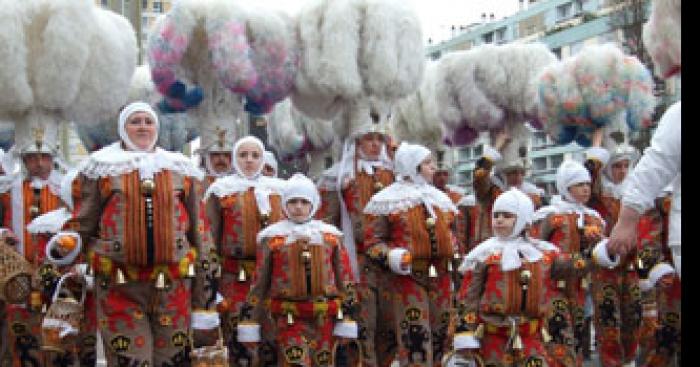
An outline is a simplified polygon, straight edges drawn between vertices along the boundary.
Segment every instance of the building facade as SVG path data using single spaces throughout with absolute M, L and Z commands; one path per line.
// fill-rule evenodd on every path
M 606 0 L 549 0 L 528 3 L 527 7 L 509 17 L 470 28 L 449 40 L 426 47 L 426 57 L 435 60 L 449 52 L 469 49 L 482 44 L 496 44 L 541 42 L 547 45 L 554 54 L 561 59 L 574 55 L 587 45 L 613 42 L 621 45 L 624 41 L 624 32 L 615 26 L 611 16 L 622 6 L 617 2 Z M 584 149 L 574 143 L 565 146 L 557 145 L 545 132 L 533 131 L 529 146 L 530 167 L 528 180 L 546 190 L 549 195 L 555 193 L 555 172 L 560 163 L 565 159 L 577 159 L 582 157 Z M 488 136 L 484 134 L 471 146 L 452 150 L 455 172 L 453 176 L 454 183 L 471 191 L 472 185 L 472 173 L 483 149 L 483 145 L 488 143 Z M 665 105 L 680 98 L 680 79 L 676 78 L 666 82 Z M 650 8 L 647 1 L 647 16 Z

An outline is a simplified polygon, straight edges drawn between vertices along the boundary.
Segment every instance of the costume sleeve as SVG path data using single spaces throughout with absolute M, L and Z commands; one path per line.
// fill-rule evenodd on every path
M 74 220 L 77 224 L 78 231 L 81 236 L 83 244 L 88 245 L 92 237 L 96 236 L 99 230 L 99 223 L 104 204 L 100 188 L 100 179 L 90 179 L 82 175 L 79 177 L 82 181 L 81 185 L 82 189 L 81 194 L 81 207 Z
M 391 249 L 389 245 L 390 239 L 390 224 L 387 216 L 383 215 L 367 215 L 366 220 L 367 223 L 365 235 L 366 249 L 366 254 L 371 260 L 384 267 L 389 268 L 388 255 Z
M 263 242 L 258 244 L 256 259 L 256 270 L 246 301 L 241 310 L 240 321 L 259 325 L 265 313 L 265 302 L 268 298 L 268 294 L 270 289 L 272 277 L 272 252 L 270 246 L 270 240 L 277 240 L 277 238 L 265 238 Z
M 660 194 L 664 187 L 671 183 L 676 176 L 681 173 L 681 103 L 677 102 L 665 112 L 652 139 L 651 146 L 646 149 L 643 156 L 627 179 L 627 188 L 622 198 L 623 205 L 631 208 L 642 214 L 653 206 L 655 198 Z
M 187 235 L 191 245 L 197 249 L 198 266 L 192 288 L 192 305 L 193 309 L 214 309 L 216 305 L 217 286 L 218 282 L 214 280 L 216 273 L 221 271 L 220 267 L 220 263 L 210 230 L 210 224 L 205 209 L 205 204 L 201 199 L 202 192 L 201 181 L 189 178 L 185 178 L 190 183 L 185 185 L 185 204 L 188 210 L 190 223 Z
M 478 314 L 480 300 L 484 290 L 488 266 L 482 263 L 478 263 L 473 270 L 469 270 L 465 273 L 456 299 L 458 320 L 456 321 L 455 338 L 455 349 L 470 348 L 478 348 L 479 344 L 477 340 L 480 336 L 476 335 L 479 327 L 478 322 L 479 319 Z
M 357 300 L 356 285 L 357 281 L 354 276 L 347 251 L 340 241 L 338 237 L 333 236 L 335 242 L 333 256 L 333 263 L 336 283 L 340 292 L 343 311 L 346 314 L 351 315 L 355 314 L 358 298 Z

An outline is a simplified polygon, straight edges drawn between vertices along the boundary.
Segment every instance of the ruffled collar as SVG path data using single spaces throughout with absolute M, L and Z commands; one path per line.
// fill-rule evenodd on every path
M 270 238 L 278 236 L 286 236 L 285 243 L 289 244 L 295 242 L 300 239 L 308 239 L 311 244 L 323 244 L 323 233 L 335 235 L 340 237 L 342 234 L 336 227 L 319 220 L 312 220 L 299 224 L 287 219 L 285 219 L 270 226 L 258 233 L 257 241 L 260 243 L 266 238 Z
M 534 217 L 535 221 L 541 220 L 552 214 L 572 214 L 574 213 L 578 215 L 577 224 L 579 228 L 583 228 L 584 224 L 584 215 L 592 216 L 604 222 L 604 221 L 598 212 L 579 203 L 573 203 L 564 199 L 553 201 L 551 205 L 543 207 L 536 211 Z
M 211 194 L 219 198 L 238 193 L 244 192 L 251 188 L 254 188 L 254 193 L 259 211 L 264 214 L 270 214 L 271 208 L 269 197 L 274 194 L 281 195 L 284 182 L 279 179 L 275 179 L 265 176 L 260 175 L 253 179 L 246 178 L 238 174 L 232 175 L 217 179 L 210 185 L 205 194 L 203 200 L 207 200 Z
M 152 152 L 135 152 L 122 149 L 120 142 L 116 142 L 90 155 L 81 165 L 79 169 L 80 173 L 91 179 L 94 179 L 111 176 L 117 176 L 129 173 L 138 169 L 141 179 L 153 178 L 155 174 L 165 170 L 171 171 L 201 180 L 205 177 L 204 173 L 200 170 L 191 162 L 189 158 L 178 152 L 169 152 L 158 147 Z
M 363 213 L 375 215 L 387 215 L 398 212 L 405 211 L 417 205 L 424 204 L 432 217 L 435 217 L 432 207 L 436 207 L 445 212 L 450 212 L 457 213 L 458 211 L 450 198 L 443 192 L 431 185 L 425 184 L 417 184 L 405 181 L 398 181 L 379 192 L 373 196 L 365 208 Z
M 519 237 L 511 239 L 505 239 L 496 237 L 492 237 L 475 247 L 464 259 L 458 270 L 461 274 L 474 269 L 478 263 L 483 263 L 490 257 L 496 255 L 500 255 L 501 271 L 509 271 L 517 269 L 522 266 L 522 261 L 532 262 L 539 261 L 543 257 L 543 252 L 554 251 L 558 251 L 557 247 L 548 242 L 534 239 Z

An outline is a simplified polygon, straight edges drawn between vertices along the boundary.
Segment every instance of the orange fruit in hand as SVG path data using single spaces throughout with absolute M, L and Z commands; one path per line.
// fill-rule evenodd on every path
M 404 268 L 410 265 L 412 261 L 412 257 L 411 253 L 407 251 L 402 254 L 401 260 L 401 264 Z
M 58 239 L 58 243 L 62 250 L 70 252 L 76 248 L 77 244 L 76 238 L 72 236 L 64 235 Z

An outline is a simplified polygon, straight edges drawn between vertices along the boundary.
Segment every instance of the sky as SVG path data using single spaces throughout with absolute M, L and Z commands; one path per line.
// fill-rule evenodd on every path
M 452 33 L 451 26 L 468 25 L 472 23 L 480 22 L 482 13 L 486 13 L 488 18 L 493 12 L 495 20 L 499 20 L 518 11 L 519 5 L 519 0 L 406 0 L 412 3 L 421 20 L 425 42 L 430 38 L 436 43 L 450 38 Z M 266 7 L 281 9 L 293 15 L 307 0 L 256 0 L 256 3 Z

